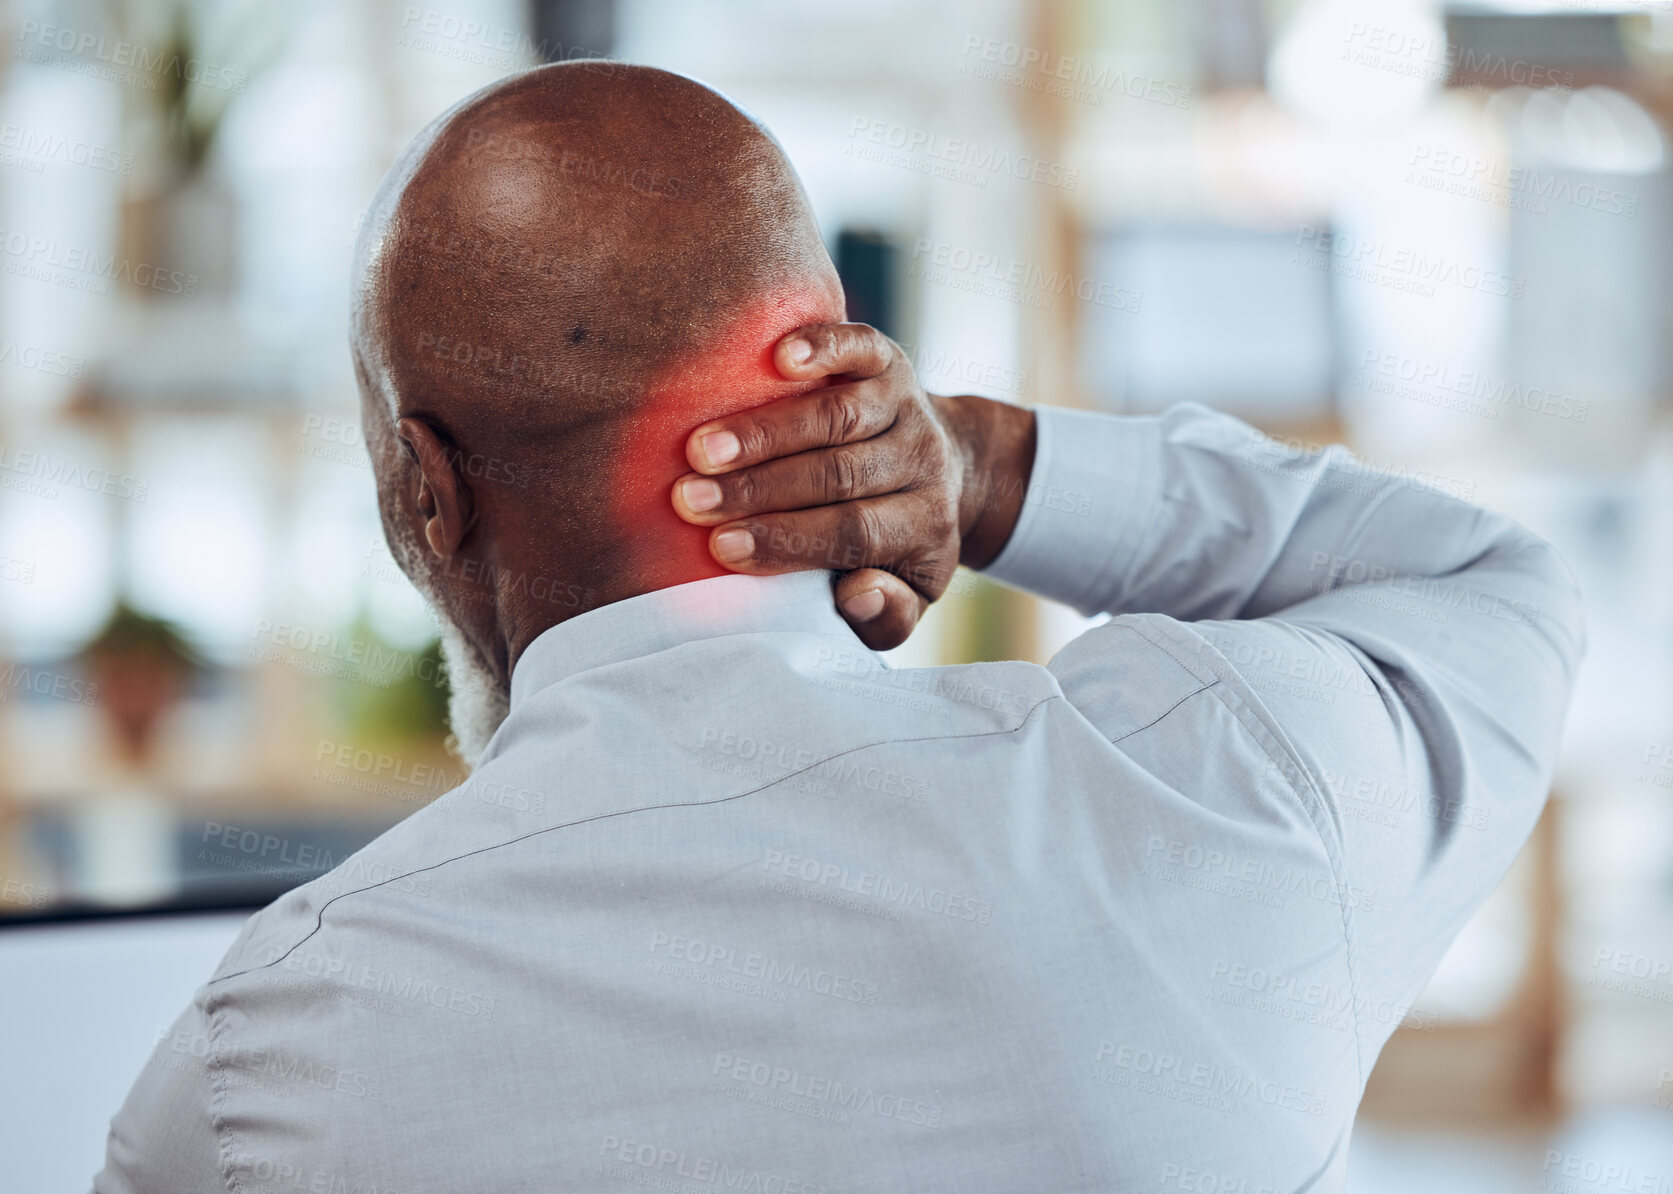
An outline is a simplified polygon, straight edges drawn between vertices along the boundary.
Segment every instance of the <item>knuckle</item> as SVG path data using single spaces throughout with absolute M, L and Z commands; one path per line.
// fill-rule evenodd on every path
M 888 336 L 876 329 L 867 327 L 864 344 L 879 375 L 890 375 L 907 365 L 907 358 L 900 346 Z
M 752 417 L 744 417 L 734 421 L 726 427 L 737 436 L 740 447 L 739 459 L 748 461 L 770 458 L 772 454 L 773 436 L 769 427 L 759 419 Z
M 934 520 L 937 537 L 943 541 L 956 534 L 959 528 L 959 513 L 956 499 L 950 491 L 942 491 L 940 500 L 936 505 L 936 514 Z
M 869 325 L 852 323 L 840 325 L 843 353 L 844 357 L 851 361 L 869 356 L 872 348 L 872 337 L 875 331 Z
M 850 500 L 861 492 L 865 477 L 865 468 L 857 452 L 838 449 L 829 454 L 825 479 L 826 483 L 826 502 Z
M 748 469 L 728 475 L 722 485 L 722 509 L 733 510 L 749 510 L 755 508 L 760 489 L 759 479 Z
M 911 406 L 910 413 L 904 416 L 912 428 L 914 445 L 921 459 L 939 476 L 946 476 L 952 472 L 955 462 L 955 453 L 950 439 L 933 417 L 922 409 L 915 401 Z
M 860 403 L 852 390 L 844 389 L 832 393 L 824 402 L 827 429 L 833 443 L 845 443 L 857 437 L 864 422 L 864 414 Z
M 873 507 L 859 503 L 851 508 L 844 526 L 846 537 L 849 543 L 864 549 L 880 544 L 882 540 L 882 529 L 880 517 Z

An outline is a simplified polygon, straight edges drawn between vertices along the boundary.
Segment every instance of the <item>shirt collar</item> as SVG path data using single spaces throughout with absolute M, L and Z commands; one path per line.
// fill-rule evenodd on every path
M 859 642 L 835 608 L 830 572 L 821 570 L 770 576 L 729 575 L 678 585 L 629 598 L 570 618 L 542 632 L 525 650 L 512 671 L 509 706 L 514 710 L 537 691 L 580 672 L 658 652 L 691 641 L 744 633 L 787 632 L 841 636 L 849 646 Z

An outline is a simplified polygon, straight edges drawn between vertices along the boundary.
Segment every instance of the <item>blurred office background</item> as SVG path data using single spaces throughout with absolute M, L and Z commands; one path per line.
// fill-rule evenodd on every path
M 349 253 L 358 216 L 392 157 L 433 115 L 486 82 L 544 60 L 605 56 L 683 70 L 724 89 L 773 128 L 802 174 L 850 292 L 851 315 L 877 323 L 909 349 L 928 388 L 1133 412 L 1191 399 L 1225 408 L 1298 446 L 1343 440 L 1373 461 L 1514 514 L 1562 548 L 1588 592 L 1591 640 L 1549 813 L 1514 872 L 1460 940 L 1373 1075 L 1354 1145 L 1354 1191 L 1673 1190 L 1673 328 L 1673 0 L 1465 3 L 1323 0 L 412 0 L 8 0 L 0 30 L 0 1167 L 17 1194 L 81 1185 L 101 1160 L 104 1126 L 149 1049 L 253 907 L 326 869 L 461 778 L 443 743 L 445 690 L 428 615 L 383 549 L 345 344 Z M 1076 615 L 963 576 L 900 658 L 918 664 L 1014 654 L 1044 660 L 1085 623 Z

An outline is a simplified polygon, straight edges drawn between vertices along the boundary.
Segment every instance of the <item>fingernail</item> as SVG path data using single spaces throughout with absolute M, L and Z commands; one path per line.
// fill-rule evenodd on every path
M 747 558 L 753 554 L 753 535 L 747 530 L 734 528 L 723 531 L 716 536 L 713 542 L 713 552 L 723 562 L 737 562 Z
M 726 430 L 704 434 L 700 439 L 700 448 L 705 459 L 711 467 L 717 467 L 728 463 L 737 457 L 741 449 L 740 441 L 736 435 Z
M 790 363 L 797 365 L 805 363 L 813 354 L 813 347 L 806 339 L 796 338 L 785 343 L 785 352 Z
M 721 504 L 723 497 L 722 490 L 718 483 L 707 479 L 691 479 L 680 483 L 680 498 L 685 507 L 692 512 L 699 513 L 713 509 Z
M 841 604 L 844 612 L 852 621 L 865 622 L 877 617 L 883 610 L 885 603 L 884 595 L 881 590 L 873 588 L 865 591 L 848 599 Z

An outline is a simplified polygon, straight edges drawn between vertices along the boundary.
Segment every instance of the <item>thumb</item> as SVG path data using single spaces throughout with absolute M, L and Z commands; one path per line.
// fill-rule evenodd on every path
M 832 586 L 838 610 L 864 644 L 874 650 L 887 650 L 904 643 L 917 625 L 928 604 L 914 589 L 892 573 L 878 569 L 861 569 L 839 575 Z

